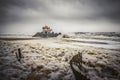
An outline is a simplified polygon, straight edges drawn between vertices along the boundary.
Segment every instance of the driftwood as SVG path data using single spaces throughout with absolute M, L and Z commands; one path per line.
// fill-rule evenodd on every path
M 80 53 L 79 51 L 77 55 L 73 56 L 73 58 L 70 60 L 70 65 L 73 72 L 74 73 L 76 80 L 91 80 L 86 77 L 86 75 L 84 74 L 84 72 L 83 72 L 83 68 L 82 68 L 82 53 Z M 78 71 L 73 67 L 73 65 L 78 67 L 79 71 Z M 81 71 L 79 72 L 79 71 Z

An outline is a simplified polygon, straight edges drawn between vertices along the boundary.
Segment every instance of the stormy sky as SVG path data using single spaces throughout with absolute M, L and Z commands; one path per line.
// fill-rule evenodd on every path
M 4 33 L 21 34 L 33 34 L 37 32 L 37 31 L 41 31 L 41 27 L 45 25 L 47 25 L 51 27 L 55 32 L 120 32 L 120 0 L 0 0 L 0 33 Z

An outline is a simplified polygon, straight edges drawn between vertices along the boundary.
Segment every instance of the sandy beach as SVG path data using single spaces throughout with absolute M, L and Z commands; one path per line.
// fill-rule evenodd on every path
M 120 76 L 120 52 L 119 47 L 120 42 L 114 42 L 106 41 L 106 43 L 117 45 L 115 48 L 115 46 L 111 47 L 105 46 L 103 46 L 107 44 L 101 44 L 97 45 L 93 44 L 89 43 L 84 40 L 85 42 L 78 42 L 83 40 L 73 39 L 50 38 L 40 38 L 38 39 L 33 39 L 27 40 L 29 39 L 23 40 L 0 40 L 0 80 L 39 80 L 75 80 L 75 77 L 72 71 L 69 63 L 73 56 L 74 56 L 80 52 L 82 55 L 83 68 L 87 69 L 86 70 L 85 74 L 89 79 L 94 80 L 119 80 Z M 18 61 L 15 53 L 19 51 L 18 50 L 20 47 L 22 55 L 21 61 Z M 92 40 L 87 40 L 87 41 L 91 41 Z M 96 41 L 93 40 L 95 43 Z

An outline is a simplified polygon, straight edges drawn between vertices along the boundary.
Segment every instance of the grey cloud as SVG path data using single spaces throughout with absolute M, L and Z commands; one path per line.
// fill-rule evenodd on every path
M 9 20 L 12 16 L 13 19 L 11 20 L 16 21 L 18 20 L 16 19 L 21 20 L 23 18 L 25 21 L 25 16 L 27 17 L 27 15 L 26 15 L 23 17 L 22 17 L 24 14 L 21 16 L 21 14 L 20 13 L 25 10 L 30 9 L 37 12 L 37 13 L 41 13 L 49 16 L 46 17 L 50 17 L 60 19 L 78 19 L 76 20 L 85 18 L 91 19 L 105 17 L 109 19 L 115 20 L 119 20 L 120 19 L 119 15 L 120 11 L 120 1 L 118 0 L 43 0 L 45 1 L 41 0 L 4 0 L 2 1 L 1 2 L 2 5 L 0 6 L 1 8 L 0 7 L 1 16 L 0 16 L 2 20 L 0 20 L 1 21 L 3 22 L 5 19 L 9 22 Z M 14 11 L 13 12 L 13 13 L 10 13 L 10 10 Z M 15 14 L 15 12 L 16 12 L 18 13 Z M 11 9 L 16 9 L 14 10 Z M 28 19 L 30 18 L 26 18 Z M 60 9 L 62 10 L 59 10 Z M 61 12 L 58 12 L 59 11 Z
M 100 21 L 102 20 L 107 22 L 108 21 L 109 21 L 114 24 L 115 23 L 119 24 L 120 22 L 120 0 L 0 0 L 0 26 L 4 26 L 3 25 L 7 26 L 10 24 L 15 24 L 20 23 L 18 24 L 30 23 L 34 21 L 38 21 L 39 20 L 41 22 L 48 21 L 49 23 L 51 19 L 51 22 L 58 21 L 63 21 L 59 23 L 61 23 L 65 21 L 68 22 L 76 22 L 78 23 L 82 21 L 86 21 L 86 20 L 91 22 L 93 19 L 93 21 L 96 20 Z

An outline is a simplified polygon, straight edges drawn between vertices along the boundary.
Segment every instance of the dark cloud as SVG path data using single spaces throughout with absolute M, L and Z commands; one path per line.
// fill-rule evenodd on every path
M 18 7 L 21 7 L 23 5 L 23 2 L 21 0 L 0 0 L 0 24 L 3 24 L 7 22 L 8 22 L 10 17 L 12 16 L 9 14 L 9 11 L 8 11 L 10 9 L 11 6 L 18 6 Z M 15 16 L 16 18 L 17 16 Z M 13 17 L 13 18 L 15 18 Z M 14 20 L 14 19 L 13 20 Z
M 97 7 L 97 11 L 99 11 L 98 16 L 101 17 L 109 19 L 113 21 L 117 21 L 120 22 L 120 0 L 94 0 L 92 4 L 93 4 L 93 7 Z
M 13 21 L 16 21 L 22 19 L 21 17 L 22 17 L 20 13 L 22 11 L 26 9 L 31 9 L 37 11 L 39 12 L 37 13 L 43 13 L 50 16 L 54 18 L 63 19 L 61 18 L 66 19 L 70 19 L 68 18 L 73 19 L 71 18 L 75 19 L 76 18 L 81 19 L 86 18 L 84 19 L 89 18 L 87 19 L 102 18 L 100 17 L 107 18 L 113 20 L 120 20 L 120 0 L 59 0 L 61 1 L 55 0 L 44 0 L 46 1 L 40 0 L 1 0 L 0 2 L 1 6 L 0 4 L 0 10 L 1 14 L 0 17 L 1 17 L 0 21 L 1 23 L 5 22 L 9 22 L 11 19 L 11 17 Z M 72 13 L 73 9 L 76 9 L 75 14 L 73 11 L 73 15 L 67 16 L 65 15 L 67 14 L 60 14 L 56 12 L 53 10 L 51 10 L 55 7 L 58 7 L 59 5 L 63 6 L 60 11 L 64 11 L 64 9 L 65 8 L 66 8 L 65 11 L 66 10 L 72 8 L 68 11 L 71 13 Z M 66 6 L 67 5 L 69 7 L 71 7 L 67 9 Z M 12 12 L 14 13 L 10 13 L 10 10 L 14 11 Z M 11 9 L 16 9 L 14 10 Z M 65 12 L 60 12 L 63 13 Z M 86 14 L 87 13 L 89 14 Z M 84 15 L 85 14 L 87 15 Z
M 87 21 L 98 20 L 110 21 L 110 22 L 118 24 L 120 23 L 120 0 L 0 0 L 0 26 L 17 23 L 23 23 L 27 22 L 28 23 L 37 20 L 41 21 L 48 20 L 65 21 L 70 22 L 68 21 L 77 22 L 87 20 Z

